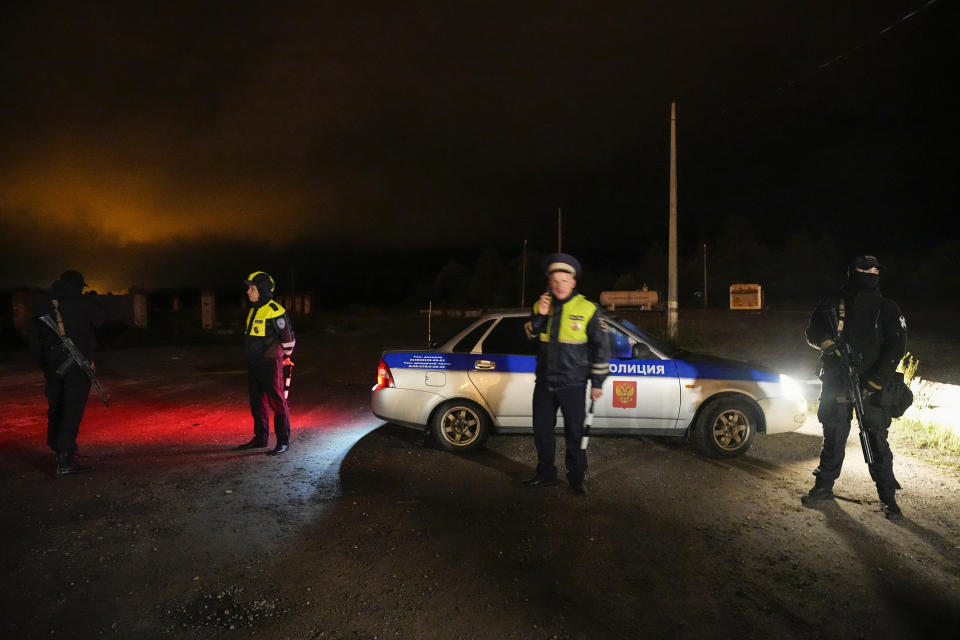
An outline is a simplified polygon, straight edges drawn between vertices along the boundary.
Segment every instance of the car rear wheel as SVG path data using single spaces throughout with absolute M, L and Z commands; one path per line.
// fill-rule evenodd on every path
M 717 398 L 703 409 L 694 433 L 694 442 L 700 451 L 712 457 L 733 457 L 741 455 L 749 449 L 757 429 L 758 420 L 756 409 L 746 401 L 735 397 Z
M 489 436 L 490 428 L 489 420 L 485 412 L 473 403 L 465 401 L 454 401 L 442 405 L 435 413 L 431 422 L 433 436 L 441 448 L 448 451 L 461 453 L 475 450 L 481 447 Z

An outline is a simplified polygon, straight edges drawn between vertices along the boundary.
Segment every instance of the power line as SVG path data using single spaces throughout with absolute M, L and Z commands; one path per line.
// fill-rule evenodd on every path
M 722 110 L 720 115 L 726 115 L 731 112 L 751 105 L 761 103 L 773 95 L 782 93 L 789 88 L 816 75 L 850 57 L 857 52 L 873 44 L 882 37 L 915 17 L 939 1 L 940 0 L 928 0 L 923 4 L 908 12 L 895 21 L 885 26 L 867 39 L 824 61 L 811 71 L 799 76 L 797 80 L 788 80 L 779 86 L 752 100 L 744 100 L 734 106 Z

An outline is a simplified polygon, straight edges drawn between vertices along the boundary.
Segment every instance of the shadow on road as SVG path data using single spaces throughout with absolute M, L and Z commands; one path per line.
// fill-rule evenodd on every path
M 949 629 L 956 630 L 960 624 L 960 601 L 955 594 L 945 593 L 938 585 L 932 584 L 910 568 L 885 540 L 860 523 L 834 501 L 827 501 L 812 508 L 823 513 L 827 527 L 840 535 L 861 559 L 862 564 L 873 579 L 884 606 L 896 613 L 900 620 L 919 637 L 946 637 L 942 634 Z M 927 535 L 936 536 L 905 517 L 901 525 L 909 530 L 923 532 Z
M 928 544 L 935 549 L 946 560 L 950 563 L 946 568 L 951 574 L 960 576 L 960 541 L 947 539 L 932 530 L 922 526 L 918 523 L 906 517 L 900 526 Z

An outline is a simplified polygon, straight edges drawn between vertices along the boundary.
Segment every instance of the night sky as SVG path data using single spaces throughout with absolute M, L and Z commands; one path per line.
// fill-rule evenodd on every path
M 666 246 L 669 107 L 678 102 L 680 238 L 685 255 L 718 238 L 733 219 L 741 219 L 760 242 L 776 248 L 797 232 L 834 234 L 841 250 L 917 254 L 960 237 L 956 214 L 960 99 L 956 86 L 960 16 L 956 1 L 806 1 L 801 2 L 637 0 L 632 2 L 206 3 L 115 3 L 9 2 L 0 14 L 0 287 L 47 285 L 65 267 L 82 268 L 101 290 L 202 283 L 222 266 L 223 273 L 258 269 L 258 257 L 290 247 L 311 248 L 436 252 L 439 270 L 452 251 L 477 252 L 490 245 L 515 254 L 527 238 L 533 251 L 555 249 L 557 207 L 565 214 L 564 247 L 612 270 L 626 268 L 653 243 Z

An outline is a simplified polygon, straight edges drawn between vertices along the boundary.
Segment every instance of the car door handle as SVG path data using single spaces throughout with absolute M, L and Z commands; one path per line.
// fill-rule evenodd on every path
M 476 360 L 474 366 L 475 370 L 494 370 L 496 365 L 495 366 L 495 362 L 487 360 Z

